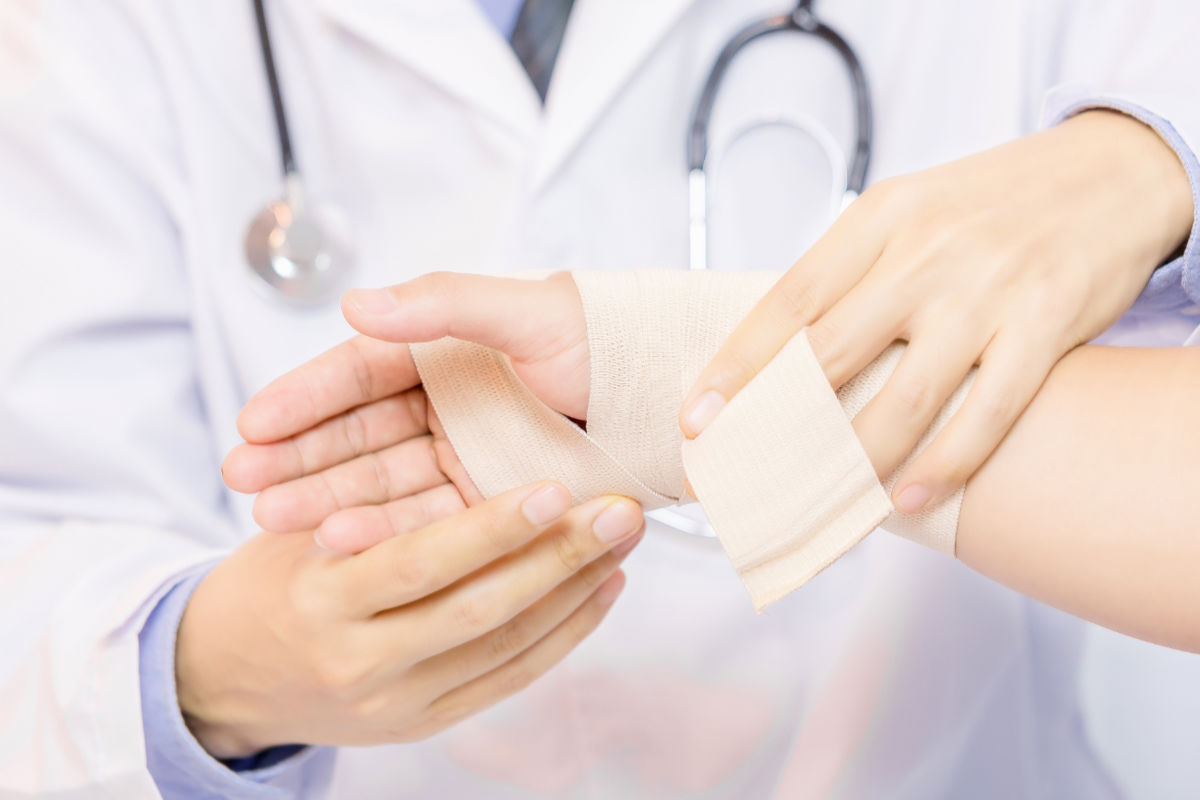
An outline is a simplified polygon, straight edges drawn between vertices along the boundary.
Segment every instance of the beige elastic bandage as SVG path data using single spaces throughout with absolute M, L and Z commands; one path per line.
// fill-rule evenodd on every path
M 778 273 L 660 271 L 572 273 L 585 310 L 591 359 L 591 382 L 586 431 L 537 400 L 517 377 L 505 357 L 487 348 L 451 339 L 411 347 L 424 386 L 461 461 L 485 498 L 537 480 L 554 479 L 566 485 L 577 503 L 605 494 L 627 495 L 649 509 L 675 504 L 685 496 L 688 481 L 759 611 L 806 582 L 879 526 L 952 556 L 962 492 L 916 515 L 891 515 L 890 481 L 879 482 L 850 422 L 882 387 L 903 354 L 904 345 L 895 344 L 834 394 L 802 331 L 740 392 L 697 439 L 685 442 L 677 423 L 680 405 L 699 373 L 745 315 L 779 277 Z M 962 403 L 973 372 L 939 413 L 914 452 L 919 452 Z

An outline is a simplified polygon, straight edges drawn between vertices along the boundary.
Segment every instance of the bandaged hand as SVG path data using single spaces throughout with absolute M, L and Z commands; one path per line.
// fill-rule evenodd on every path
M 806 325 L 813 350 L 833 387 L 841 387 L 897 339 L 910 345 L 887 385 L 853 422 L 880 475 L 889 473 L 906 457 L 971 367 L 979 364 L 978 380 L 958 413 L 896 480 L 891 495 L 899 510 L 910 513 L 937 503 L 957 491 L 992 453 L 1064 353 L 1100 334 L 1131 306 L 1154 269 L 1180 248 L 1192 225 L 1192 201 L 1188 179 L 1174 152 L 1153 130 L 1134 119 L 1112 111 L 1089 111 L 1046 131 L 940 167 L 882 182 L 865 192 L 757 305 L 698 379 L 679 418 L 686 435 L 695 436 Z
M 682 499 L 689 478 L 726 550 L 760 608 L 799 586 L 860 540 L 892 511 L 883 487 L 848 422 L 878 390 L 900 357 L 901 346 L 891 348 L 834 396 L 802 334 L 796 337 L 716 428 L 694 444 L 685 445 L 675 419 L 685 391 L 737 323 L 778 276 L 768 273 L 696 273 L 650 270 L 626 273 L 581 272 L 535 281 L 437 273 L 388 289 L 348 293 L 343 310 L 352 325 L 367 335 L 411 344 L 426 387 L 480 492 L 487 497 L 525 481 L 547 476 L 564 481 L 577 499 L 612 491 L 632 497 L 651 509 Z M 889 529 L 952 555 L 959 494 L 909 520 L 896 520 Z M 946 408 L 951 410 L 967 389 L 965 381 Z M 586 434 L 566 418 L 586 419 Z

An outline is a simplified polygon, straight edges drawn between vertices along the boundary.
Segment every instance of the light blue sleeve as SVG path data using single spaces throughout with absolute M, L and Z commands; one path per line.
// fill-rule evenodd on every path
M 524 4 L 524 0 L 477 0 L 484 13 L 504 38 L 510 38 L 520 12 Z
M 1109 109 L 1130 115 L 1154 129 L 1175 152 L 1187 173 L 1196 207 L 1200 207 L 1200 165 L 1195 154 L 1200 151 L 1200 52 L 1195 34 L 1200 28 L 1200 4 L 1192 0 L 1038 0 L 1024 4 L 1031 14 L 1030 78 L 1039 89 L 1041 127 L 1048 127 L 1090 108 Z M 1157 269 L 1127 316 L 1161 320 L 1173 317 L 1193 322 L 1200 318 L 1200 229 L 1194 217 L 1192 230 L 1180 255 Z
M 175 645 L 178 626 L 192 593 L 211 567 L 184 576 L 158 603 L 148 618 L 139 635 L 142 713 L 146 744 L 147 766 L 165 800 L 284 800 L 321 793 L 327 781 L 333 757 L 332 749 L 295 746 L 277 747 L 235 762 L 222 762 L 208 754 L 186 727 L 178 703 L 175 680 Z
M 1152 275 L 1144 290 L 1131 309 L 1135 313 L 1151 313 L 1163 311 L 1176 311 L 1186 306 L 1200 305 L 1200 162 L 1192 148 L 1170 121 L 1135 103 L 1119 97 L 1057 98 L 1058 102 L 1052 97 L 1044 112 L 1044 122 L 1052 125 L 1089 109 L 1108 109 L 1127 114 L 1152 128 L 1173 149 L 1183 165 L 1191 185 L 1194 207 L 1193 227 L 1182 253 L 1176 258 L 1158 268 Z

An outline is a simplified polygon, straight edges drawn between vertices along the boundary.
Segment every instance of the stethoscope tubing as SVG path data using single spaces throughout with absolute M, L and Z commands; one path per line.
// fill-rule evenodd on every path
M 687 147 L 687 165 L 689 173 L 705 171 L 709 150 L 709 127 L 712 114 L 722 81 L 736 56 L 751 43 L 766 36 L 783 32 L 795 32 L 814 35 L 829 43 L 841 56 L 851 78 L 855 105 L 856 134 L 854 154 L 847 168 L 847 191 L 860 195 L 864 187 L 870 163 L 873 135 L 873 110 L 865 71 L 855 51 L 843 37 L 816 17 L 811 8 L 812 0 L 800 3 L 791 13 L 774 16 L 752 22 L 737 32 L 721 50 L 706 80 L 689 124 Z
M 290 132 L 268 26 L 263 0 L 253 0 L 260 50 L 268 83 L 280 152 L 281 166 L 285 178 L 299 174 L 291 139 Z

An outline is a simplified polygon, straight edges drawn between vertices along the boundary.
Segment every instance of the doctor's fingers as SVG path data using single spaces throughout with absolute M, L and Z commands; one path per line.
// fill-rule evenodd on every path
M 543 359 L 560 341 L 557 329 L 570 322 L 573 311 L 580 331 L 584 325 L 581 301 L 570 277 L 564 273 L 542 280 L 526 280 L 515 278 L 445 272 L 428 273 L 405 283 L 379 289 L 349 291 L 343 299 L 342 308 L 347 321 L 363 334 L 394 342 L 426 342 L 448 336 L 494 348 L 519 361 Z
M 331 349 L 273 381 L 249 400 L 239 415 L 237 423 L 239 432 L 248 442 L 263 444 L 278 441 L 306 430 L 328 419 L 358 406 L 404 392 L 419 385 L 420 379 L 408 347 L 363 336 L 357 336 Z
M 522 654 L 557 628 L 590 599 L 613 577 L 626 557 L 640 541 L 640 537 L 633 537 L 582 569 L 508 622 L 478 638 L 429 658 L 409 670 L 412 679 L 428 686 L 428 696 L 437 697 L 488 673 Z
M 449 482 L 437 464 L 432 436 L 427 435 L 372 453 L 368 453 L 320 472 L 266 488 L 256 497 L 253 507 L 253 518 L 264 529 L 277 532 L 290 532 L 314 529 L 335 511 L 364 505 L 382 503 L 417 494 Z
M 911 454 L 937 414 L 974 365 L 987 343 L 987 334 L 964 335 L 971 327 L 947 320 L 915 332 L 895 369 L 879 392 L 854 418 L 853 425 L 878 475 L 884 479 Z
M 530 647 L 497 668 L 441 696 L 426 711 L 426 723 L 418 738 L 426 738 L 463 720 L 524 689 L 560 662 L 597 629 L 625 586 L 624 573 L 616 572 L 564 621 Z
M 798 331 L 816 320 L 836 303 L 868 273 L 883 251 L 886 240 L 886 229 L 875 194 L 868 192 L 846 209 L 829 230 L 772 288 L 754 307 L 702 372 L 685 399 L 680 416 L 680 425 L 686 437 L 696 437 L 726 403 L 763 369 Z
M 479 505 L 404 535 L 387 539 L 359 554 L 334 564 L 334 601 L 351 618 L 368 619 L 380 612 L 415 601 L 435 593 L 494 561 L 525 545 L 565 515 L 571 508 L 570 492 L 558 482 L 544 481 L 504 492 Z
M 351 554 L 361 552 L 385 540 L 413 532 L 465 510 L 467 506 L 459 490 L 451 484 L 443 485 L 387 503 L 349 508 L 335 512 L 323 521 L 315 531 L 315 539 L 324 547 L 334 551 Z
M 430 433 L 425 393 L 417 388 L 360 406 L 328 419 L 292 437 L 268 444 L 242 443 L 230 452 L 222 466 L 222 475 L 230 488 L 243 493 L 259 492 L 271 486 L 312 474 L 363 455 Z
M 363 580 L 360 585 L 378 586 L 378 591 L 370 595 L 370 605 L 386 604 L 369 623 L 376 633 L 396 643 L 398 663 L 413 664 L 478 638 L 502 626 L 590 564 L 640 532 L 644 525 L 639 506 L 626 498 L 602 497 L 574 508 L 527 545 L 492 560 L 441 591 L 429 593 L 424 585 L 431 568 L 403 553 L 404 562 L 377 561 L 389 572 Z M 352 559 L 363 559 L 411 537 L 392 539 Z M 456 519 L 468 516 L 474 509 L 458 514 Z
M 452 516 L 420 529 L 387 540 L 351 558 L 335 563 L 335 600 L 351 617 L 368 618 L 380 612 L 410 603 L 433 594 L 524 547 L 572 511 L 570 494 L 562 484 L 546 481 L 507 491 Z
M 1067 348 L 1055 346 L 1056 336 L 1043 328 L 1043 324 L 1034 323 L 1024 326 L 1007 326 L 998 332 L 981 357 L 979 370 L 963 404 L 939 433 L 898 478 L 893 489 L 893 500 L 900 512 L 914 513 L 951 495 L 978 470 L 996 449 L 1036 394 L 1047 376 Z

